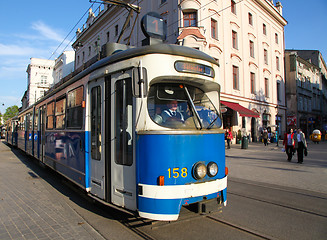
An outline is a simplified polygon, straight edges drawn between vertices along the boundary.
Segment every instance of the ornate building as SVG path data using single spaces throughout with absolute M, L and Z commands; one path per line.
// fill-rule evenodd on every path
M 318 129 L 323 132 L 327 130 L 327 69 L 326 64 L 320 52 L 316 50 L 285 50 L 285 63 L 286 97 L 288 109 L 287 110 L 287 127 L 290 128 L 300 127 L 307 136 L 311 134 L 314 129 Z
M 134 46 L 141 46 L 144 36 L 141 31 L 139 21 L 145 13 L 152 11 L 158 12 L 163 18 L 167 26 L 167 32 L 166 43 L 182 45 L 198 49 L 212 56 L 220 64 L 221 70 L 219 77 L 222 81 L 221 88 L 221 97 L 223 105 L 227 107 L 227 111 L 224 115 L 224 128 L 230 128 L 234 132 L 242 130 L 243 134 L 250 135 L 255 142 L 260 136 L 261 129 L 270 126 L 274 132 L 279 125 L 279 134 L 285 132 L 286 112 L 284 70 L 284 27 L 287 23 L 282 14 L 282 6 L 280 2 L 275 3 L 271 0 L 170 0 L 144 0 L 142 1 L 124 1 L 141 7 L 141 12 L 137 19 L 135 11 L 129 20 L 125 21 L 130 14 L 125 8 L 106 4 L 94 12 L 90 10 L 87 22 L 76 33 L 76 41 L 72 44 L 75 51 L 75 69 L 83 69 L 99 59 L 105 50 L 106 42 L 118 42 Z M 121 31 L 124 25 L 125 31 Z
M 54 80 L 53 73 L 55 62 L 56 61 L 50 60 L 34 58 L 31 58 L 28 66 L 26 71 L 28 75 L 27 82 L 27 90 L 24 96 L 22 101 L 27 101 L 22 105 L 27 107 L 31 105 L 36 102 L 39 98 L 43 96 L 45 92 L 49 89 Z

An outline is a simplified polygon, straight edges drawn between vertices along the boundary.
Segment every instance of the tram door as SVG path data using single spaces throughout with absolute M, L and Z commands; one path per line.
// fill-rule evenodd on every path
M 110 133 L 111 137 L 111 145 L 110 143 L 111 153 L 110 155 L 111 159 L 111 198 L 113 203 L 131 210 L 136 210 L 136 175 L 133 146 L 135 143 L 134 139 L 135 135 L 134 134 L 133 120 L 135 114 L 133 110 L 133 101 L 131 77 L 132 71 L 128 71 L 111 75 L 110 85 L 111 107 L 111 129 Z
M 106 187 L 105 170 L 106 166 L 105 161 L 105 150 L 104 146 L 105 134 L 105 127 L 104 122 L 105 110 L 105 98 L 104 79 L 99 79 L 89 83 L 88 88 L 88 104 L 87 112 L 88 118 L 86 122 L 86 133 L 89 133 L 89 140 L 88 147 L 89 145 L 90 173 L 90 185 L 91 189 L 90 191 L 93 195 L 97 196 L 102 199 L 105 199 L 105 191 Z

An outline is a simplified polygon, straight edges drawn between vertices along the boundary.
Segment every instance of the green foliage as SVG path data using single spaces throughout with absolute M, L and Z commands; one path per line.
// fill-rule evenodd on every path
M 19 111 L 18 108 L 19 107 L 15 105 L 7 108 L 5 113 L 3 115 L 3 121 L 5 122 L 9 119 L 17 115 Z

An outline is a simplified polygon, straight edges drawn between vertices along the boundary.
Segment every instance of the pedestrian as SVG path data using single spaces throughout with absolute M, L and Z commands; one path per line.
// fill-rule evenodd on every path
M 232 133 L 228 130 L 230 129 L 226 129 L 225 136 L 225 138 L 227 142 L 227 148 L 230 149 L 230 143 L 233 138 Z
M 294 137 L 293 129 L 290 129 L 288 133 L 284 135 L 283 145 L 284 145 L 288 159 L 286 160 L 291 161 L 293 155 L 294 149 L 295 144 Z
M 265 146 L 268 146 L 268 133 L 267 129 L 264 129 L 262 135 L 262 136 L 264 143 Z
M 303 163 L 303 159 L 304 151 L 307 151 L 307 143 L 305 137 L 305 135 L 300 128 L 297 131 L 296 137 L 294 137 L 295 139 L 295 147 L 297 150 L 298 163 L 302 164 Z

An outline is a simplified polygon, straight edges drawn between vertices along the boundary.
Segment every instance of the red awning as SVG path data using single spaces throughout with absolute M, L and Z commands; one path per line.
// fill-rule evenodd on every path
M 225 101 L 221 101 L 221 105 L 222 104 L 238 112 L 239 112 L 240 116 L 245 117 L 260 117 L 260 115 L 256 112 L 246 108 L 237 103 L 234 103 Z

